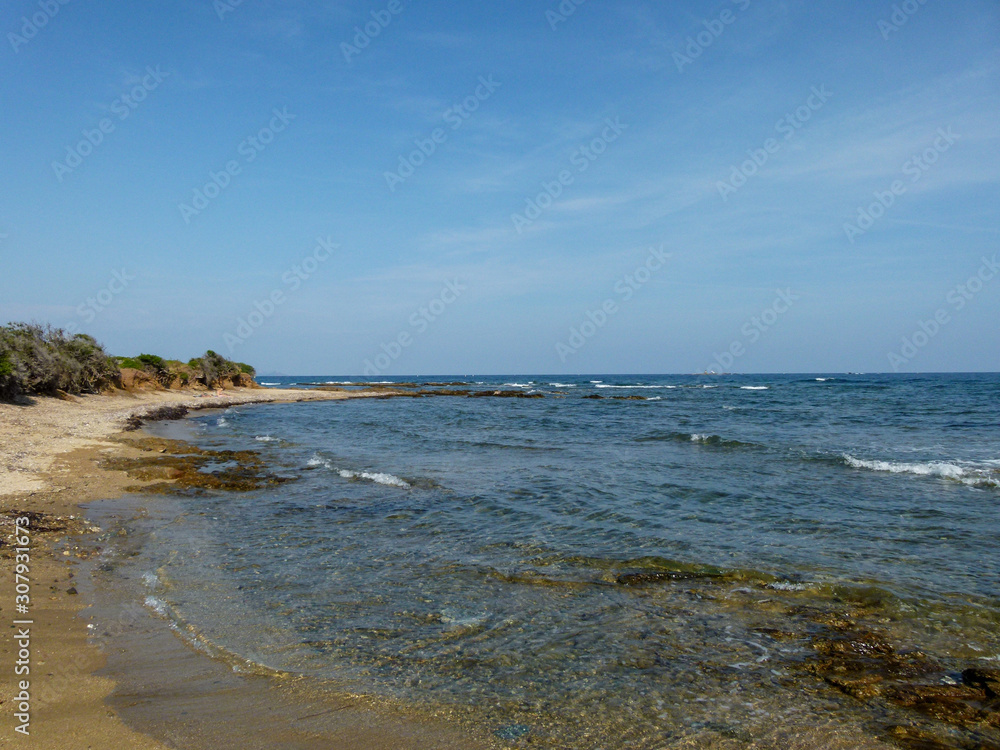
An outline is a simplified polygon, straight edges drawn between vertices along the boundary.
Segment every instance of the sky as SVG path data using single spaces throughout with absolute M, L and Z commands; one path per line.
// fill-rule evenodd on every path
M 83 0 L 8 0 L 0 15 L 0 321 L 31 320 L 92 334 L 113 354 L 153 353 L 185 360 L 210 348 L 269 373 L 367 375 L 582 373 L 1000 371 L 1000 4 L 993 0 L 875 0 L 811 3 L 802 0 L 445 2 L 432 0 L 151 0 L 120 4 Z

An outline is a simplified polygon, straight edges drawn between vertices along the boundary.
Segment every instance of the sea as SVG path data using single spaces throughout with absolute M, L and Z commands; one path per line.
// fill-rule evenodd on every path
M 992 746 L 1000 729 L 986 720 L 953 721 L 942 711 L 906 697 L 913 687 L 961 687 L 966 669 L 1000 669 L 1000 374 L 814 375 L 731 375 L 446 376 L 381 380 L 509 397 L 422 396 L 235 407 L 148 426 L 148 431 L 214 449 L 254 451 L 287 482 L 251 492 L 178 491 L 91 511 L 105 532 L 97 583 L 113 587 L 118 569 L 133 571 L 128 597 L 190 645 L 245 672 L 300 676 L 328 689 L 392 700 L 452 720 L 502 747 L 600 748 L 745 747 L 908 747 L 906 737 L 934 736 L 945 747 Z M 258 377 L 265 387 L 337 387 L 364 391 L 362 380 L 336 376 Z

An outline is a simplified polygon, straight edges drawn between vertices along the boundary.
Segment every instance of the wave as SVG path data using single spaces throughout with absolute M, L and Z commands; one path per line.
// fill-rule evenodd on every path
M 577 384 L 556 383 L 555 382 L 547 384 L 553 387 L 570 388 L 577 387 Z
M 898 474 L 907 474 L 947 479 L 971 486 L 1000 488 L 1000 472 L 993 466 L 987 466 L 945 461 L 913 462 L 900 462 L 860 459 L 845 453 L 842 457 L 844 463 L 851 468 Z
M 216 421 L 216 425 L 222 427 L 220 426 L 224 426 L 228 425 L 228 421 L 224 416 L 220 416 Z
M 740 386 L 740 390 L 769 390 L 769 386 Z
M 362 479 L 374 482 L 374 483 L 408 489 L 412 486 L 404 480 L 390 474 L 377 472 L 359 472 L 345 469 L 341 469 L 337 472 L 342 478 L 349 479 Z
M 517 382 L 504 383 L 503 385 L 508 387 L 529 388 L 533 387 L 535 381 L 529 381 L 529 383 L 515 383 Z
M 168 618 L 168 611 L 166 603 L 157 597 L 150 595 L 145 598 L 144 603 L 146 607 L 150 609 L 162 618 Z
M 264 386 L 274 386 L 281 385 L 280 383 L 274 382 L 267 382 L 261 381 L 257 384 Z
M 718 435 L 705 433 L 691 433 L 674 432 L 670 433 L 657 433 L 636 438 L 635 442 L 656 442 L 671 441 L 727 448 L 752 448 L 761 447 L 757 444 L 724 438 Z
M 677 387 L 672 385 L 621 385 L 601 384 L 597 384 L 595 388 L 622 389 L 673 389 Z
M 327 459 L 316 453 L 307 461 L 307 467 L 315 468 L 322 467 L 331 471 L 336 471 L 341 478 L 352 480 L 366 480 L 378 484 L 407 489 L 411 488 L 412 484 L 391 474 L 380 472 L 358 471 L 337 468 Z
M 279 438 L 276 438 L 269 435 L 263 435 L 261 436 L 255 436 L 255 440 L 259 442 L 273 442 L 279 440 Z

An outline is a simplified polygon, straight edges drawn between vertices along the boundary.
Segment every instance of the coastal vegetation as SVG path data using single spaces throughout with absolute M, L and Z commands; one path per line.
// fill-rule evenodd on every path
M 68 334 L 61 329 L 34 323 L 14 322 L 0 328 L 0 398 L 8 400 L 24 395 L 69 393 L 74 394 L 99 393 L 115 388 L 213 388 L 233 386 L 254 387 L 255 369 L 248 364 L 231 361 L 211 350 L 186 362 L 166 359 L 157 355 L 142 353 L 135 356 L 110 356 L 94 338 L 86 334 Z

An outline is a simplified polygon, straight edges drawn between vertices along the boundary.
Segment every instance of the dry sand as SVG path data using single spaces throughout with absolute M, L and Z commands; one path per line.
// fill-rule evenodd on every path
M 87 604 L 76 591 L 75 572 L 88 550 L 74 543 L 74 537 L 89 530 L 77 505 L 121 495 L 124 487 L 138 484 L 123 473 L 99 468 L 96 462 L 110 455 L 137 455 L 138 451 L 113 440 L 129 416 L 164 406 L 183 405 L 191 409 L 222 408 L 239 404 L 345 399 L 362 395 L 331 391 L 233 389 L 220 396 L 198 397 L 191 391 L 158 391 L 64 399 L 35 398 L 24 405 L 0 404 L 0 565 L 4 581 L 14 582 L 14 518 L 32 513 L 30 561 L 31 597 L 30 609 L 31 629 L 31 718 L 29 739 L 15 732 L 14 705 L 18 690 L 14 667 L 18 652 L 12 636 L 0 643 L 0 698 L 3 708 L 0 742 L 36 748 L 166 748 L 164 744 L 128 726 L 107 702 L 116 687 L 115 680 L 93 674 L 106 663 L 105 655 L 88 641 L 86 620 L 78 615 Z M 179 741 L 177 733 L 159 732 L 176 747 L 251 747 L 398 748 L 473 748 L 487 746 L 461 736 L 443 722 L 412 721 L 357 700 L 333 699 L 325 713 L 334 712 L 343 719 L 323 732 L 308 726 L 308 742 L 295 725 L 279 727 L 252 742 L 224 731 L 227 706 L 245 714 L 270 689 L 248 680 L 247 699 L 240 703 L 241 686 L 228 684 L 224 695 L 200 695 L 197 703 L 206 710 L 203 727 L 190 726 L 191 736 L 204 740 Z M 9 582 L 0 596 L 0 621 L 14 636 L 16 615 L 13 586 Z M 178 686 L 163 685 L 163 704 L 178 700 Z M 208 658 L 191 653 L 197 669 L 213 669 Z M 146 699 L 155 706 L 158 699 L 154 680 Z M 139 683 L 149 683 L 145 675 L 129 675 Z

